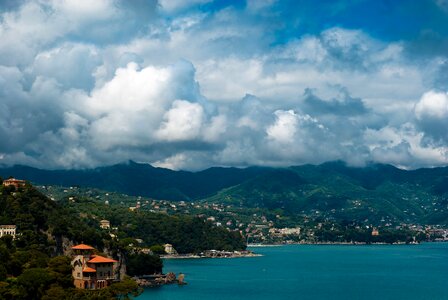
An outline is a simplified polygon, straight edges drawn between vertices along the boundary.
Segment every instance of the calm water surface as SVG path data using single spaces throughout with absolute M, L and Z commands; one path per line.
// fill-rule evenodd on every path
M 395 246 L 385 245 L 364 246 L 320 245 L 295 245 L 276 247 L 254 248 L 256 252 L 265 255 L 261 257 L 228 259 L 205 259 L 165 260 L 165 271 L 183 272 L 188 285 L 184 286 L 173 285 L 147 289 L 137 300 L 151 299 L 155 300 L 180 299 L 184 300 L 197 299 L 205 300 L 290 299 L 429 299 L 448 299 L 448 243 L 429 243 L 420 245 L 399 245 Z

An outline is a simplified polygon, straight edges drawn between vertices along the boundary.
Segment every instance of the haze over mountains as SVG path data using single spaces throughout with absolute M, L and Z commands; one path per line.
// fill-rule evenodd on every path
M 17 166 L 0 169 L 0 176 L 4 177 L 13 176 L 31 181 L 37 184 L 69 186 L 76 185 L 159 199 L 179 201 L 206 200 L 248 207 L 259 207 L 273 210 L 279 209 L 286 213 L 299 214 L 348 220 L 369 220 L 375 222 L 399 222 L 437 224 L 448 224 L 448 167 L 408 171 L 399 169 L 389 165 L 373 164 L 363 168 L 348 167 L 343 162 L 330 162 L 317 166 L 311 165 L 295 166 L 287 168 L 270 168 L 252 167 L 243 169 L 233 168 L 211 168 L 198 172 L 174 171 L 128 161 L 130 162 L 111 166 L 84 170 L 44 170 L 23 166 Z

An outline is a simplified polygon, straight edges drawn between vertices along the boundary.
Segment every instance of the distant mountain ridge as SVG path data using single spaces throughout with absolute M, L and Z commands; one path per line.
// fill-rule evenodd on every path
M 281 173 L 273 172 L 251 179 L 241 184 L 222 190 L 207 200 L 231 203 L 249 207 L 262 207 L 270 209 L 279 209 L 294 214 L 301 214 L 340 220 L 368 220 L 374 223 L 403 223 L 448 224 L 448 168 L 421 169 L 410 171 L 402 170 L 389 165 L 376 164 L 361 168 L 348 167 L 343 162 L 330 162 L 318 166 L 308 165 L 291 167 L 283 169 Z
M 20 165 L 0 169 L 0 176 L 5 178 L 12 176 L 30 181 L 37 184 L 48 185 L 73 186 L 77 185 L 124 193 L 131 195 L 139 195 L 158 199 L 177 200 L 186 200 L 202 198 L 212 195 L 221 189 L 241 183 L 248 179 L 255 177 L 268 171 L 268 168 L 252 167 L 243 169 L 233 168 L 222 168 L 214 167 L 199 172 L 175 171 L 168 169 L 154 167 L 148 164 L 142 164 L 131 161 L 111 166 L 82 170 L 46 170 Z
M 319 165 L 306 165 L 283 168 L 251 167 L 245 169 L 216 167 L 197 172 L 177 171 L 131 162 L 86 170 L 59 170 L 51 171 L 22 166 L 16 166 L 8 168 L 0 168 L 0 176 L 4 177 L 13 176 L 39 184 L 50 185 L 72 186 L 76 185 L 159 199 L 176 200 L 197 200 L 202 199 L 247 207 L 257 207 L 269 209 L 280 209 L 288 213 L 312 215 L 346 220 L 357 219 L 365 219 L 388 222 L 415 222 L 437 224 L 448 224 L 448 167 L 407 171 L 396 168 L 390 165 L 372 164 L 362 168 L 350 167 L 339 161 L 326 163 Z

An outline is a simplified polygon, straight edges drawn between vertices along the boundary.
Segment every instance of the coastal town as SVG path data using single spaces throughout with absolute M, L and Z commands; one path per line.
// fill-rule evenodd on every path
M 159 259 L 222 259 L 260 257 L 255 247 L 291 244 L 342 244 L 346 245 L 373 244 L 417 244 L 421 242 L 448 242 L 448 229 L 437 225 L 405 224 L 384 223 L 384 219 L 378 224 L 367 222 L 339 222 L 329 217 L 325 218 L 305 215 L 293 219 L 285 215 L 257 208 L 244 208 L 222 203 L 212 203 L 205 201 L 192 202 L 160 200 L 77 187 L 38 186 L 40 190 L 47 195 L 50 202 L 59 203 L 75 211 L 87 222 L 94 225 L 114 243 L 119 243 L 121 248 L 132 255 L 142 255 Z M 122 229 L 133 225 L 99 217 L 105 215 L 101 212 L 112 210 L 124 211 L 130 216 L 137 216 L 142 213 L 146 213 L 163 216 L 173 216 L 192 215 L 203 224 L 234 233 L 245 240 L 246 250 L 207 249 L 191 252 L 177 251 L 176 247 L 183 247 L 182 243 L 175 245 L 167 242 L 163 244 L 152 244 L 143 236 L 124 237 Z M 81 243 L 70 247 L 64 254 L 69 256 L 73 281 L 73 285 L 76 289 L 93 291 L 107 289 L 115 283 L 121 283 L 127 267 L 123 264 L 122 256 L 117 260 L 87 244 Z M 139 272 L 131 271 L 133 282 L 140 287 L 155 287 L 172 284 L 187 285 L 184 273 L 175 274 L 169 270 L 163 273 L 161 267 L 153 268 L 155 262 L 151 262 L 149 270 L 144 267 Z M 25 181 L 13 178 L 2 181 L 3 189 L 13 197 L 20 197 L 21 192 L 27 189 Z M 16 224 L 0 224 L 0 238 L 9 236 L 13 241 L 22 236 Z
M 79 212 L 80 216 L 87 222 L 96 225 L 98 229 L 130 253 L 154 256 L 164 259 L 215 259 L 259 257 L 256 246 L 295 244 L 417 244 L 421 242 L 448 242 L 448 229 L 437 225 L 428 225 L 385 222 L 383 218 L 380 223 L 373 224 L 366 220 L 362 222 L 338 222 L 330 217 L 318 217 L 310 215 L 303 215 L 295 218 L 257 208 L 244 208 L 222 203 L 212 203 L 205 201 L 176 201 L 160 200 L 78 187 L 38 186 L 52 201 L 60 203 Z M 163 244 L 152 244 L 144 236 L 123 237 L 123 226 L 129 227 L 129 224 L 118 223 L 113 220 L 101 218 L 102 212 L 113 208 L 126 212 L 131 216 L 145 212 L 158 215 L 172 216 L 191 215 L 212 227 L 235 233 L 245 240 L 248 249 L 239 250 L 208 249 L 192 252 L 178 251 L 177 247 L 167 241 Z M 90 245 L 82 243 L 72 246 L 67 253 L 71 258 L 73 286 L 84 290 L 100 290 L 109 287 L 112 283 L 121 281 L 123 274 L 122 262 L 101 253 Z M 185 275 L 181 273 L 177 275 L 171 272 L 162 273 L 161 269 L 133 275 L 136 283 L 142 287 L 151 287 L 175 283 L 181 285 L 186 284 Z M 3 181 L 3 188 L 14 197 L 18 196 L 25 187 L 27 182 L 19 179 L 11 178 Z M 9 236 L 14 240 L 22 235 L 16 224 L 0 224 L 0 238 Z M 95 214 L 85 212 L 92 212 L 92 208 L 97 209 Z
M 388 300 L 448 300 L 448 0 L 190 0 L 0 0 L 0 300 Z
M 374 224 L 372 220 L 338 222 L 332 215 L 333 211 L 324 214 L 320 212 L 313 211 L 309 214 L 300 215 L 293 218 L 283 214 L 278 214 L 259 208 L 240 207 L 229 204 L 200 201 L 176 201 L 160 200 L 92 189 L 75 187 L 40 186 L 41 190 L 54 200 L 64 199 L 74 205 L 82 204 L 86 198 L 106 206 L 115 205 L 128 208 L 131 212 L 145 211 L 170 215 L 192 215 L 202 219 L 218 227 L 241 234 L 249 245 L 341 243 L 418 243 L 424 241 L 448 241 L 448 228 L 438 225 L 418 224 L 398 222 L 386 217 L 377 218 Z M 105 220 L 98 220 L 102 228 L 110 229 L 112 237 L 116 235 L 117 227 Z M 359 234 L 350 235 L 346 233 L 360 233 L 364 234 L 361 238 Z M 137 243 L 144 244 L 142 240 L 137 238 Z M 398 232 L 400 236 L 398 240 L 394 240 Z M 442 208 L 435 207 L 436 212 Z M 167 255 L 173 255 L 168 250 Z

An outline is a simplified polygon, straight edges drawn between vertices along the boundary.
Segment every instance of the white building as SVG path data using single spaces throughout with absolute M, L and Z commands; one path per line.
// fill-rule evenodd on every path
M 105 229 L 110 229 L 110 221 L 106 220 L 101 220 L 100 223 L 100 228 Z
M 11 235 L 14 239 L 16 235 L 16 225 L 0 225 L 0 238 L 7 235 Z
M 280 229 L 281 234 L 286 235 L 299 235 L 301 231 L 302 230 L 298 227 L 294 228 L 284 228 Z
M 176 254 L 177 252 L 173 247 L 171 244 L 165 244 L 164 247 L 165 252 L 170 255 Z

